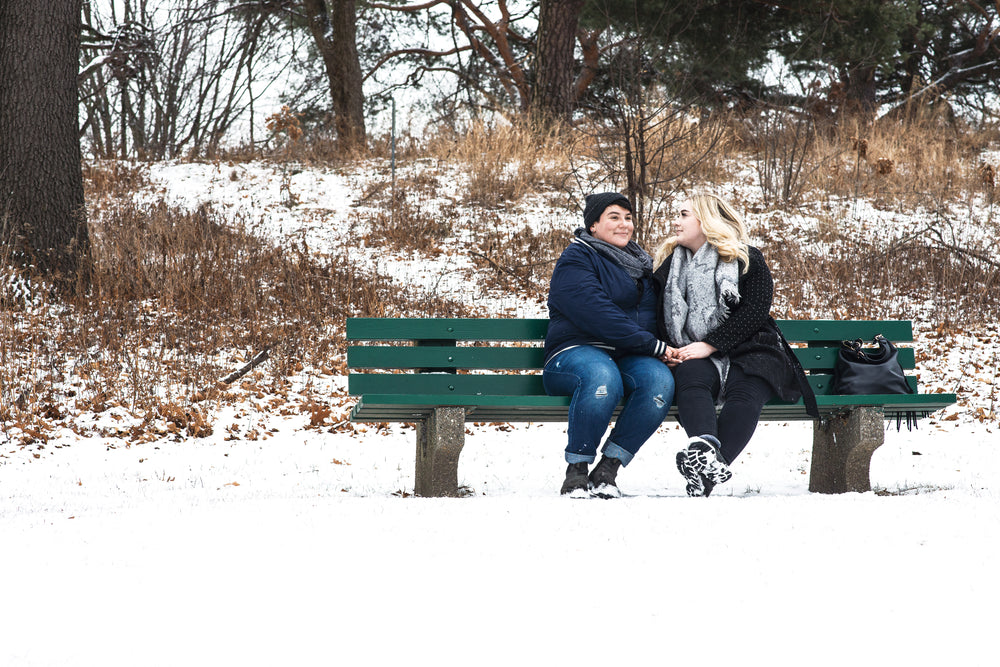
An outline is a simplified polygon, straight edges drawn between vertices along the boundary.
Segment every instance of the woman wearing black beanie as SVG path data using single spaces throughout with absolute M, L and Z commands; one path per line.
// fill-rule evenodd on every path
M 584 226 L 575 230 L 575 238 L 561 255 L 553 271 L 548 300 L 550 322 L 545 343 L 544 387 L 549 395 L 572 396 L 569 409 L 568 442 L 564 455 L 568 465 L 561 493 L 619 497 L 616 478 L 619 467 L 628 465 L 644 442 L 657 430 L 673 403 L 674 384 L 671 370 L 660 360 L 668 353 L 668 345 L 656 335 L 657 296 L 652 278 L 652 258 L 632 240 L 634 228 L 629 200 L 617 192 L 604 192 L 585 197 Z M 622 409 L 610 434 L 604 441 L 602 460 L 588 472 L 614 411 L 624 398 Z

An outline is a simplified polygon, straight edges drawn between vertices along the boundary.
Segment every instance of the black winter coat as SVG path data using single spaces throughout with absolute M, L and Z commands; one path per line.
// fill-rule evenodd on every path
M 746 373 L 764 379 L 782 401 L 795 401 L 803 397 L 808 414 L 818 417 L 815 397 L 800 364 L 770 314 L 773 295 L 773 278 L 759 249 L 749 246 L 748 251 L 749 259 L 748 270 L 744 273 L 741 261 L 738 286 L 740 301 L 731 311 L 728 318 L 705 336 L 703 341 L 716 348 L 720 354 L 729 356 L 730 362 L 738 366 Z M 663 294 L 672 258 L 668 256 L 654 273 L 658 294 Z M 663 306 L 661 298 L 658 303 L 658 335 L 673 346 L 680 346 L 678 341 L 671 342 L 664 319 Z

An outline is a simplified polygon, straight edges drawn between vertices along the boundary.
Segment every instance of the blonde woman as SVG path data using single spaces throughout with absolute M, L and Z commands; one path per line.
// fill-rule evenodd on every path
M 678 418 L 690 440 L 686 449 L 677 454 L 677 469 L 685 477 L 688 496 L 708 496 L 716 485 L 727 481 L 733 476 L 729 468 L 753 436 L 763 405 L 776 396 L 788 401 L 804 400 L 809 415 L 818 416 L 815 400 L 801 367 L 770 315 L 774 280 L 759 249 L 750 246 L 743 219 L 730 204 L 713 194 L 694 194 L 682 204 L 671 234 L 656 251 L 654 278 L 661 296 L 658 312 L 658 336 L 671 346 L 662 359 L 673 369 Z

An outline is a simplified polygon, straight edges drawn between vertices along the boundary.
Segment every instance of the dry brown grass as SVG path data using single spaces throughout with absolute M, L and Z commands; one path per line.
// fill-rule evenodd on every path
M 870 199 L 881 207 L 898 210 L 911 210 L 926 206 L 929 201 L 957 201 L 969 193 L 984 191 L 982 165 L 978 157 L 994 138 L 993 129 L 978 130 L 958 125 L 943 124 L 937 121 L 917 120 L 861 126 L 856 123 L 845 123 L 825 133 L 818 133 L 810 161 L 822 167 L 809 172 L 807 190 L 827 196 Z
M 148 169 L 144 164 L 136 162 L 131 163 L 113 160 L 85 163 L 82 168 L 83 176 L 87 191 L 92 200 L 116 199 L 129 197 L 133 193 L 148 185 Z
M 137 204 L 132 195 L 144 181 L 142 168 L 119 165 L 95 165 L 87 167 L 93 266 L 91 287 L 67 301 L 52 302 L 44 283 L 4 269 L 0 299 L 0 428 L 18 427 L 22 444 L 45 441 L 63 406 L 72 405 L 81 412 L 100 412 L 119 405 L 151 422 L 154 417 L 165 419 L 190 435 L 206 435 L 212 431 L 205 412 L 196 405 L 201 390 L 214 385 L 260 350 L 269 349 L 272 357 L 263 369 L 273 390 L 278 391 L 305 365 L 326 368 L 343 349 L 343 324 L 346 316 L 458 316 L 466 313 L 458 304 L 416 293 L 381 275 L 357 269 L 346 255 L 316 254 L 302 244 L 276 246 L 261 239 L 244 219 L 203 207 L 193 212 L 174 208 L 162 202 Z
M 775 313 L 786 318 L 869 319 L 920 319 L 925 326 L 947 330 L 957 327 L 968 327 L 995 320 L 1000 313 L 1000 264 L 978 258 L 981 249 L 967 248 L 960 252 L 917 238 L 893 244 L 873 239 L 841 234 L 831 243 L 837 252 L 821 251 L 788 239 L 773 239 L 762 243 L 762 249 L 772 268 L 776 285 Z
M 528 226 L 516 227 L 504 223 L 494 214 L 481 221 L 473 231 L 473 242 L 467 251 L 478 268 L 488 271 L 492 279 L 499 288 L 522 294 L 529 299 L 542 300 L 546 298 L 553 268 L 559 255 L 573 237 L 568 229 L 536 232 Z
M 529 124 L 500 122 L 490 125 L 479 121 L 461 133 L 443 130 L 431 135 L 426 142 L 427 155 L 443 162 L 463 164 L 469 178 L 467 191 L 463 193 L 465 203 L 490 208 L 519 201 L 525 194 L 561 186 L 569 169 L 568 155 L 563 142 L 564 131 L 561 127 L 538 132 Z
M 789 316 L 810 314 L 823 317 L 912 319 L 917 311 L 935 327 L 968 326 L 1000 317 L 1000 263 L 996 251 L 1000 222 L 992 212 L 995 200 L 995 185 L 990 185 L 991 166 L 980 161 L 984 149 L 997 146 L 996 128 L 977 129 L 940 123 L 937 119 L 918 119 L 863 126 L 848 123 L 817 134 L 803 172 L 808 177 L 802 192 L 805 203 L 828 204 L 833 201 L 869 201 L 875 208 L 905 214 L 922 214 L 927 221 L 911 233 L 878 235 L 845 231 L 837 217 L 814 210 L 821 250 L 784 238 L 774 239 L 765 247 L 768 255 L 781 269 L 777 276 Z M 956 241 L 954 211 L 964 209 L 984 222 L 978 233 Z
M 317 253 L 297 242 L 278 247 L 261 239 L 249 220 L 208 208 L 185 212 L 160 202 L 137 204 L 133 195 L 148 184 L 145 166 L 111 161 L 85 165 L 94 260 L 91 289 L 68 302 L 56 302 L 44 286 L 6 268 L 0 271 L 0 426 L 16 424 L 28 438 L 43 442 L 68 407 L 96 413 L 116 405 L 167 420 L 178 433 L 205 434 L 212 426 L 207 410 L 199 409 L 195 396 L 263 348 L 273 351 L 264 380 L 279 389 L 305 365 L 327 368 L 343 349 L 343 323 L 346 316 L 469 316 L 469 308 L 360 269 L 345 250 L 333 256 Z M 542 231 L 504 221 L 493 209 L 539 193 L 570 205 L 580 183 L 592 177 L 580 170 L 614 154 L 610 139 L 591 128 L 533 135 L 527 127 L 478 125 L 459 135 L 438 133 L 397 153 L 401 163 L 394 183 L 385 169 L 361 197 L 373 213 L 359 213 L 356 225 L 364 244 L 404 256 L 464 253 L 499 289 L 543 301 L 554 262 L 569 240 L 569 229 Z M 779 286 L 776 316 L 915 319 L 915 308 L 936 328 L 996 319 L 1000 311 L 1000 273 L 995 248 L 1000 216 L 989 216 L 979 240 L 952 245 L 942 216 L 918 236 L 894 240 L 845 234 L 834 213 L 814 212 L 819 230 L 809 239 L 770 238 L 762 244 Z M 982 149 L 999 145 L 996 129 L 949 132 L 927 123 L 867 128 L 848 126 L 819 132 L 804 157 L 802 201 L 835 211 L 832 200 L 863 198 L 889 209 L 943 211 L 948 205 L 993 206 L 998 166 L 979 162 Z M 664 124 L 647 137 L 664 155 L 653 175 L 670 183 L 661 196 L 669 202 L 673 188 L 730 181 L 733 166 L 752 159 L 752 140 L 737 120 L 716 127 Z M 301 164 L 346 159 L 321 139 L 306 137 L 290 146 L 284 159 Z M 440 204 L 456 190 L 446 175 L 456 164 L 463 173 L 455 204 Z
M 443 250 L 442 245 L 452 232 L 454 216 L 448 206 L 442 208 L 431 201 L 437 193 L 440 183 L 431 170 L 398 178 L 395 183 L 388 181 L 378 181 L 370 185 L 362 200 L 370 206 L 375 205 L 374 212 L 361 214 L 361 220 L 367 223 L 368 230 L 363 236 L 371 247 L 385 246 L 400 251 L 417 251 L 432 256 L 439 255 Z

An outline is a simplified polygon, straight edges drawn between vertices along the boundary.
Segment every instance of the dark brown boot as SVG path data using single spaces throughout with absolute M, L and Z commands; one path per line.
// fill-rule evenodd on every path
M 578 491 L 588 492 L 590 483 L 588 477 L 588 464 L 585 462 L 581 462 L 568 465 L 566 473 L 566 477 L 560 492 L 563 496 Z
M 616 458 L 604 456 L 590 474 L 589 479 L 592 486 L 592 493 L 597 496 L 603 498 L 616 498 L 622 495 L 616 483 L 616 478 L 618 470 L 621 465 L 621 461 Z

